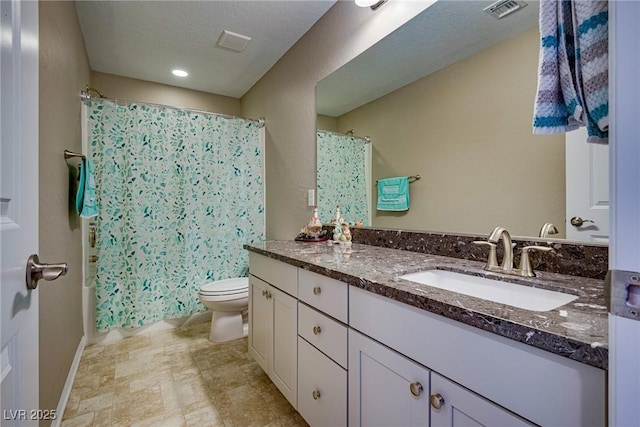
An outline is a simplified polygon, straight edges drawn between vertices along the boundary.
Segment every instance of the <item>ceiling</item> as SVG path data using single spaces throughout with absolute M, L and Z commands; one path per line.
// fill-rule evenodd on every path
M 524 31 L 538 24 L 539 1 L 528 0 L 525 7 L 499 20 L 488 15 L 482 10 L 496 1 L 440 0 L 372 47 L 320 82 L 317 89 L 317 113 L 335 117 L 341 115 L 479 51 Z
M 98 1 L 82 0 L 75 3 L 91 68 L 95 71 L 181 87 L 238 98 L 242 97 L 337 0 L 268 1 L 229 0 L 225 1 Z M 252 37 L 245 50 L 239 53 L 215 45 L 224 30 Z M 171 72 L 175 67 L 190 72 L 187 78 L 174 77 Z

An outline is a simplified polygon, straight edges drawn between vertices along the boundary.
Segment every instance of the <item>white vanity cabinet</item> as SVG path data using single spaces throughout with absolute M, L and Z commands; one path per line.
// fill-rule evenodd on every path
M 298 304 L 299 321 L 298 326 L 298 367 L 299 371 L 298 394 L 298 411 L 312 427 L 338 427 L 347 425 L 347 378 L 348 356 L 348 328 L 346 324 L 348 317 L 348 284 L 315 273 L 300 269 L 299 274 L 298 293 L 300 300 Z
M 297 384 L 298 380 L 297 359 L 297 298 L 297 268 L 261 255 L 251 253 L 250 258 L 249 295 L 249 353 L 269 376 L 273 382 L 292 405 L 297 410 Z
M 349 289 L 349 326 L 422 365 L 432 370 L 430 391 L 431 395 L 441 394 L 445 402 L 439 412 L 432 409 L 432 422 L 436 425 L 454 426 L 471 419 L 479 425 L 531 425 L 524 419 L 541 426 L 605 426 L 605 371 L 561 356 L 526 345 L 355 287 Z M 358 383 L 350 382 L 350 419 L 356 419 L 352 412 L 362 410 L 352 399 L 359 394 Z M 350 371 L 356 369 L 352 362 L 354 342 L 350 333 Z M 505 423 L 498 420 L 510 420 Z
M 452 426 L 605 426 L 605 371 L 468 325 L 267 257 L 250 253 L 249 352 L 291 403 L 312 427 L 329 426 Z

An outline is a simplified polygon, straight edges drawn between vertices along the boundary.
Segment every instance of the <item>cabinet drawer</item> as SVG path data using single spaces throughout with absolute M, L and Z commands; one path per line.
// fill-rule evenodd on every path
M 348 331 L 346 326 L 311 308 L 302 303 L 298 303 L 298 334 L 304 338 L 344 368 L 347 369 L 347 339 Z
M 305 270 L 299 269 L 299 287 L 298 291 L 299 299 L 319 310 L 326 313 L 344 323 L 348 323 L 348 291 L 349 285 L 343 282 Z
M 295 297 L 297 296 L 298 268 L 291 265 L 250 251 L 249 256 L 249 269 L 251 274 L 267 282 L 277 288 Z
M 299 370 L 298 395 L 298 410 L 303 417 L 312 427 L 325 426 L 337 427 L 347 425 L 347 372 L 299 336 L 298 341 L 298 366 Z

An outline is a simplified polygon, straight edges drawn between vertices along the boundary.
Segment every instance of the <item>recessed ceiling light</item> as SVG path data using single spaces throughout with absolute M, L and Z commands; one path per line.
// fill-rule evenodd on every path
M 183 70 L 178 69 L 174 69 L 173 71 L 172 69 L 172 74 L 178 77 L 185 77 L 189 75 L 189 73 Z

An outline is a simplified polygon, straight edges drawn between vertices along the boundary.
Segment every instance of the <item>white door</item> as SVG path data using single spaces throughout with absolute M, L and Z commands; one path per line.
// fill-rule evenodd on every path
M 565 134 L 566 148 L 566 236 L 568 240 L 607 243 L 609 236 L 609 145 L 587 143 L 587 134 L 586 127 Z
M 610 94 L 611 190 L 612 211 L 610 251 L 610 269 L 640 272 L 640 71 L 640 1 L 613 1 L 609 3 L 610 31 Z M 610 314 L 609 341 L 609 426 L 637 426 L 640 419 L 640 406 L 637 401 L 640 394 L 640 321 Z
M 33 1 L 11 1 L 1 0 L 1 20 L 0 93 L 1 173 L 1 210 L 0 227 L 1 249 L 0 315 L 1 319 L 1 390 L 2 426 L 19 425 L 38 425 L 38 407 L 38 291 L 28 291 L 25 282 L 25 270 L 27 258 L 38 250 L 38 3 Z

